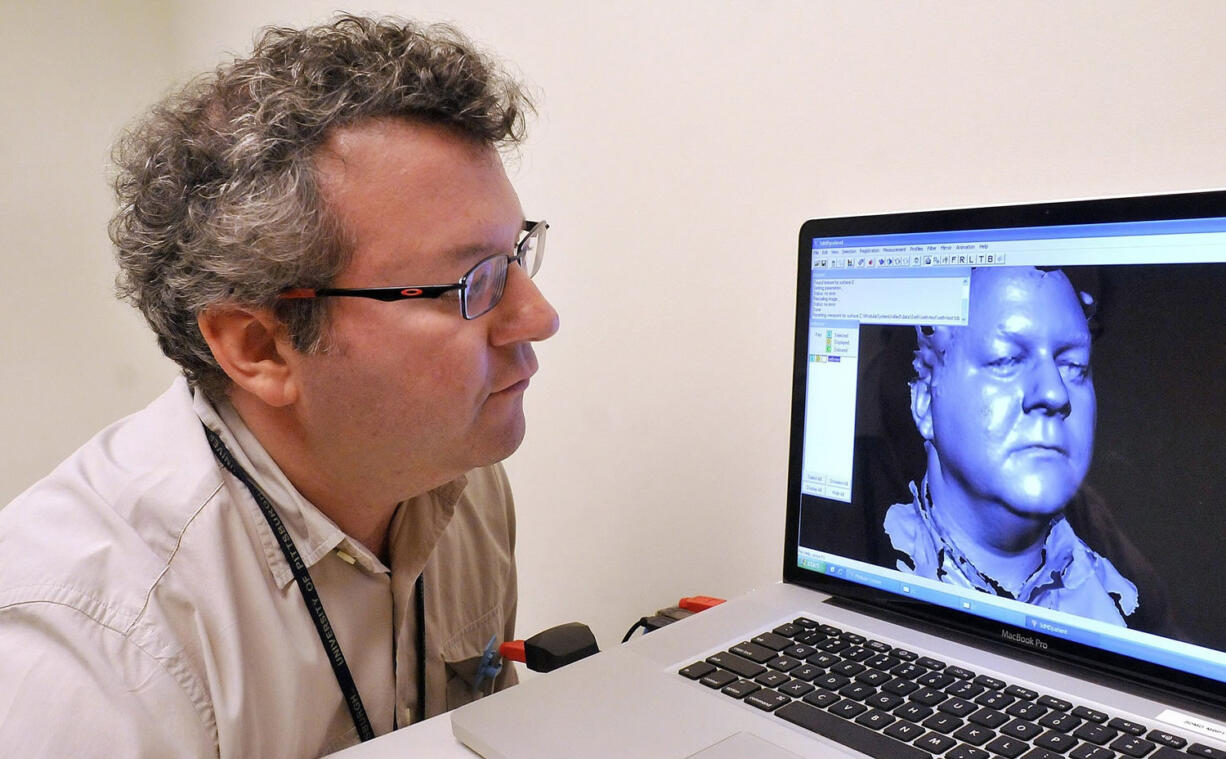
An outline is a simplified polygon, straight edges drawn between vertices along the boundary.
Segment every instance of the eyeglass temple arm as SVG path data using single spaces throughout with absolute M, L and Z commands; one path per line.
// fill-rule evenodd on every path
M 356 288 L 294 288 L 280 293 L 277 298 L 285 300 L 308 299 L 323 297 L 359 297 L 385 301 L 392 301 L 417 298 L 437 298 L 448 292 L 459 289 L 463 286 L 458 284 L 406 287 Z

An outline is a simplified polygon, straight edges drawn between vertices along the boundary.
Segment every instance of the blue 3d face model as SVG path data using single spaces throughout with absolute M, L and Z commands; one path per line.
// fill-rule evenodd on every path
M 1092 457 L 1096 404 L 1090 365 L 1090 334 L 1080 300 L 1063 272 L 1014 267 L 977 270 L 972 278 L 968 326 L 947 329 L 935 353 L 928 380 L 915 383 L 913 411 L 918 427 L 939 460 L 939 481 L 930 480 L 930 487 L 941 492 L 943 508 L 968 514 L 1002 510 L 1009 521 L 1045 523 L 1062 510 L 1084 479 Z
M 978 268 L 972 273 L 967 325 L 918 328 L 911 396 L 911 413 L 929 456 L 923 481 L 912 485 L 914 503 L 897 504 L 888 510 L 884 527 L 899 555 L 899 569 L 1010 598 L 1120 624 L 1137 608 L 1137 588 L 1075 535 L 1063 514 L 1080 489 L 1093 457 L 1096 403 L 1091 366 L 1091 336 L 1085 311 L 1093 300 L 1077 292 L 1063 272 L 1021 267 Z

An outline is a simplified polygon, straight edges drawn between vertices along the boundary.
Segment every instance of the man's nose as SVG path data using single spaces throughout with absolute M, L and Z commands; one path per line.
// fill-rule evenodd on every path
M 1066 417 L 1071 413 L 1070 399 L 1065 380 L 1055 360 L 1050 357 L 1041 357 L 1035 361 L 1027 377 L 1027 385 L 1023 402 L 1024 410 L 1028 412 L 1035 410 L 1051 415 Z
M 519 342 L 544 340 L 556 333 L 559 327 L 559 315 L 523 269 L 518 264 L 511 264 L 508 269 L 503 299 L 489 315 L 498 321 L 491 329 L 491 340 L 495 345 Z

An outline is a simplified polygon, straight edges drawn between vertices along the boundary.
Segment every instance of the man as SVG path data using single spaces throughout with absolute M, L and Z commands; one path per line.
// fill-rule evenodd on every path
M 526 222 L 497 150 L 522 138 L 526 101 L 520 90 L 455 31 L 344 16 L 326 27 L 268 30 L 253 52 L 163 102 L 117 149 L 119 210 L 112 223 L 123 293 L 138 306 L 185 377 L 146 409 L 104 431 L 0 513 L 0 746 L 21 756 L 317 756 L 443 711 L 515 681 L 514 672 L 478 668 L 487 643 L 512 637 L 516 599 L 513 508 L 500 461 L 515 450 L 525 434 L 522 396 L 538 365 L 530 344 L 556 332 L 558 316 L 530 280 L 543 252 L 544 222 Z
M 927 450 L 927 469 L 921 485 L 911 484 L 914 501 L 890 506 L 883 525 L 897 553 L 899 570 L 1120 625 L 1138 609 L 1138 589 L 1076 535 L 1065 516 L 1088 471 L 1093 451 L 1096 403 L 1090 364 L 1091 337 L 1083 307 L 1093 305 L 1089 295 L 1079 297 L 1063 272 L 1022 267 L 976 268 L 971 279 L 967 326 L 920 328 L 914 364 L 917 374 L 911 385 L 911 414 Z

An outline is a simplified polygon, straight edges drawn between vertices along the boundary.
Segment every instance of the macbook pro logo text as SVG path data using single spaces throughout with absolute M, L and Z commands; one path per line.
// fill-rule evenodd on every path
M 1040 638 L 1002 629 L 1001 636 L 1004 640 L 1014 643 L 1024 645 L 1037 650 L 1047 650 L 1049 646 L 1047 642 Z

